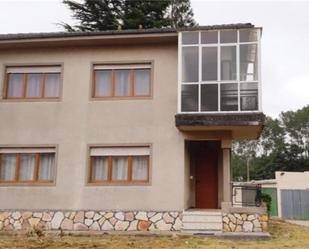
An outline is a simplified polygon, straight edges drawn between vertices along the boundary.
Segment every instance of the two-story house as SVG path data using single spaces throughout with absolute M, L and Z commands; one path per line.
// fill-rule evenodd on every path
M 249 24 L 203 26 L 178 30 L 169 28 L 95 32 L 16 34 L 0 35 L 0 82 L 1 90 L 0 115 L 0 230 L 27 229 L 33 226 L 41 226 L 47 229 L 80 230 L 95 230 L 148 231 L 163 230 L 196 232 L 225 231 L 242 231 L 259 232 L 267 230 L 267 218 L 264 207 L 233 207 L 232 202 L 230 154 L 232 140 L 237 139 L 256 139 L 262 130 L 264 117 L 261 108 L 261 88 L 260 47 L 261 29 Z

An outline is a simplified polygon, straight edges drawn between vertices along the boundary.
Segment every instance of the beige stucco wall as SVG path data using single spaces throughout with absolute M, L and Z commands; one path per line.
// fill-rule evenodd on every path
M 53 63 L 63 63 L 64 69 L 63 96 L 61 102 L 0 102 L 0 145 L 35 145 L 54 144 L 58 146 L 58 155 L 56 185 L 47 187 L 33 186 L 0 187 L 0 209 L 98 209 L 141 210 L 182 210 L 184 206 L 184 180 L 184 140 L 182 135 L 175 126 L 174 117 L 177 110 L 177 51 L 176 44 L 169 45 L 157 45 L 122 47 L 73 48 L 59 49 L 43 49 L 12 51 L 0 51 L 0 66 L 3 70 L 4 64 Z M 152 161 L 151 184 L 147 186 L 86 186 L 87 144 L 110 144 L 115 145 L 120 144 L 138 143 L 152 143 Z M 132 61 L 148 60 L 154 62 L 153 98 L 145 100 L 125 100 L 91 101 L 90 97 L 91 62 Z M 1 69 L 0 74 L 1 90 L 4 76 Z

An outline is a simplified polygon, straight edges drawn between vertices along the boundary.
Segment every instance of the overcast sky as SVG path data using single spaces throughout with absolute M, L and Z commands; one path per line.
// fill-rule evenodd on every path
M 250 22 L 257 26 L 263 27 L 262 46 L 262 79 L 263 91 L 262 95 L 263 101 L 263 110 L 267 115 L 276 116 L 282 111 L 295 110 L 309 104 L 309 1 L 303 1 L 299 2 L 293 1 L 218 1 L 197 1 L 191 0 L 197 22 L 201 25 L 206 25 Z M 16 33 L 60 31 L 63 29 L 56 24 L 62 22 L 73 23 L 71 13 L 60 1 L 54 0 L 18 0 L 0 0 L 0 33 Z

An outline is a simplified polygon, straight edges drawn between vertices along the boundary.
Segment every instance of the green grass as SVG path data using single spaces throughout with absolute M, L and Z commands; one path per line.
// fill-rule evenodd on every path
M 153 248 L 158 249 L 162 248 L 183 249 L 200 249 L 204 248 L 211 249 L 249 249 L 271 249 L 269 248 L 278 249 L 284 248 L 301 249 L 309 249 L 309 228 L 303 227 L 296 225 L 286 223 L 282 221 L 276 221 L 272 220 L 270 223 L 270 232 L 273 237 L 269 240 L 233 240 L 204 237 L 176 236 L 172 237 L 168 236 L 135 236 L 117 235 L 83 236 L 68 236 L 60 237 L 53 235 L 47 235 L 41 238 L 33 237 L 28 237 L 24 235 L 11 236 L 5 235 L 0 236 L 0 248 L 3 249 L 7 248 L 12 249 L 16 248 L 25 249 L 35 249 L 39 248 L 50 249 L 69 249 L 73 248 L 82 249 L 96 248 L 113 249 L 144 249 Z

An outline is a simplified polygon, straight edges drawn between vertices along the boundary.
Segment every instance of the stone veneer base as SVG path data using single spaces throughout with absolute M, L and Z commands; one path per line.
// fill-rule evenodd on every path
M 236 213 L 224 213 L 222 214 L 223 218 L 223 231 L 226 232 L 247 232 L 245 233 L 252 232 L 267 232 L 268 230 L 268 221 L 269 219 L 267 214 L 256 214 Z
M 176 211 L 167 212 L 149 211 L 64 211 L 0 211 L 0 231 L 24 230 L 31 229 L 35 227 L 45 230 L 83 231 L 144 231 L 181 231 L 182 227 L 182 212 Z M 268 216 L 265 214 L 228 213 L 227 213 L 222 214 L 223 225 L 222 232 L 267 232 L 268 220 Z
M 182 221 L 182 212 L 160 212 L 130 211 L 126 212 L 116 211 L 43 211 L 0 211 L 0 230 L 6 231 L 11 230 L 23 230 L 37 227 L 43 230 L 66 230 L 85 231 L 89 230 L 98 231 L 178 231 L 181 229 Z

